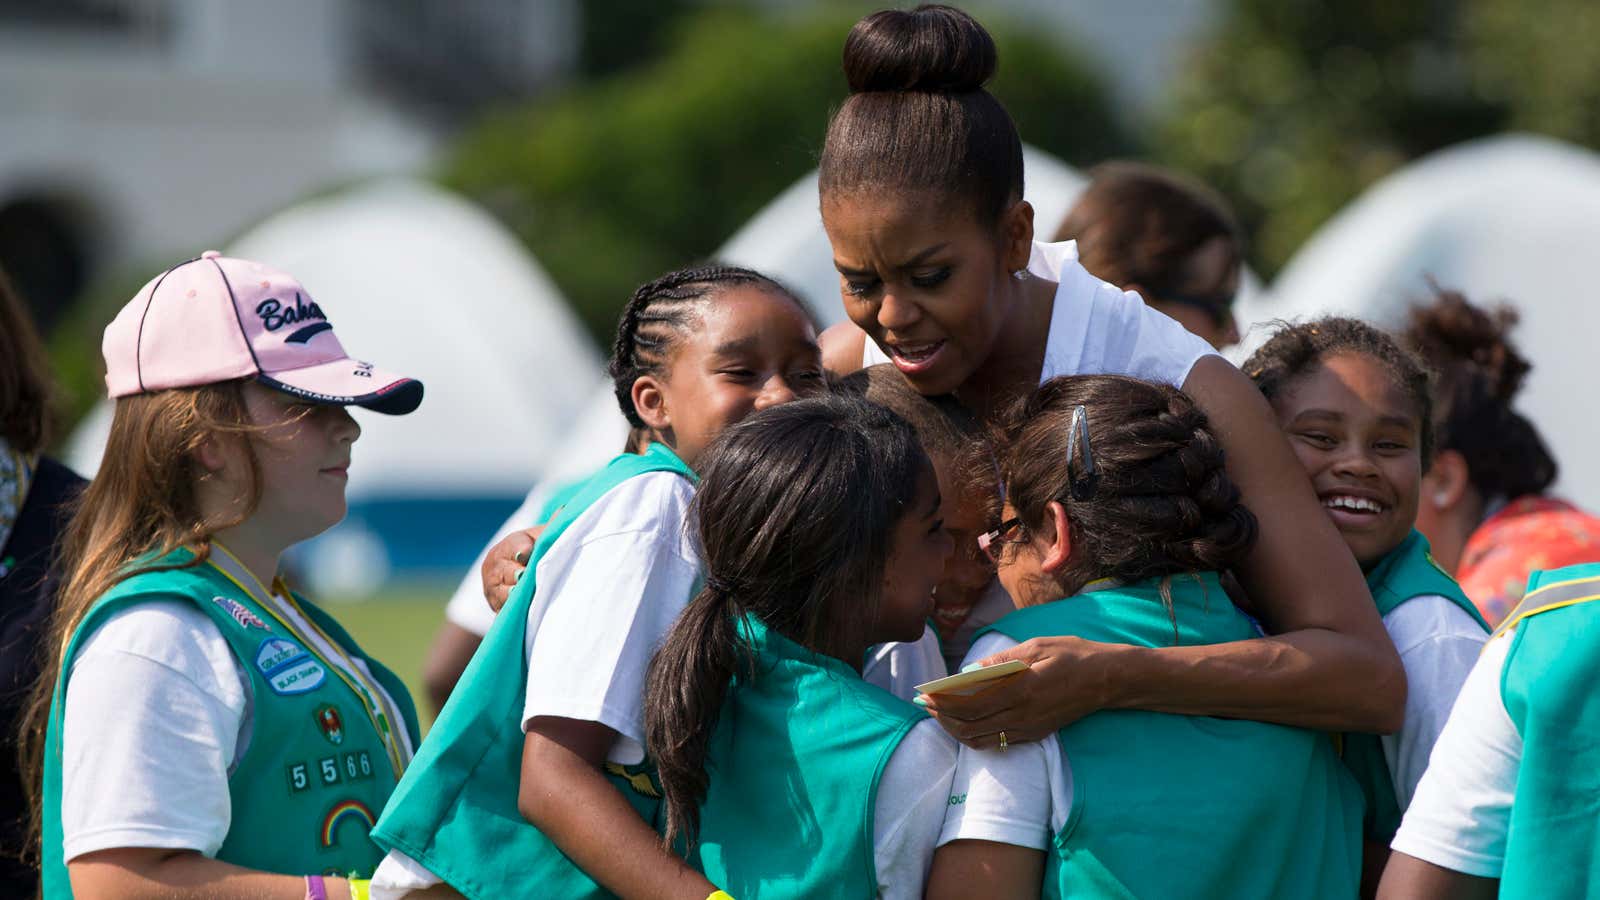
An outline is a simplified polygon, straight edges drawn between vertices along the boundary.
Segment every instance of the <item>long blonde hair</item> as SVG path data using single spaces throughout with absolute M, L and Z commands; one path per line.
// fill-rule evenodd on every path
M 213 533 L 246 520 L 259 503 L 261 484 L 259 462 L 248 438 L 260 430 L 251 422 L 240 379 L 214 384 L 118 398 L 100 470 L 80 496 L 62 543 L 57 564 L 64 576 L 40 648 L 40 674 L 22 714 L 19 748 L 32 825 L 30 854 L 37 854 L 41 820 L 44 753 L 48 723 L 67 646 L 92 604 L 115 585 L 136 572 L 196 566 L 209 556 Z M 214 439 L 239 442 L 245 447 L 249 478 L 240 514 L 232 522 L 207 521 L 198 502 L 200 483 L 214 476 L 201 465 L 196 454 L 203 442 Z M 159 558 L 182 546 L 195 552 L 195 558 L 187 563 L 130 568 L 128 563 L 150 552 Z

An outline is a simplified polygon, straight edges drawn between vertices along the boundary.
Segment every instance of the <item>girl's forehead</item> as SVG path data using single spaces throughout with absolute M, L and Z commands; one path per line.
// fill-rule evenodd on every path
M 754 285 L 740 285 L 724 288 L 708 296 L 696 309 L 696 322 L 689 335 L 692 340 L 710 349 L 735 345 L 755 349 L 756 345 L 795 343 L 817 344 L 815 330 L 809 317 L 796 299 L 772 288 Z
M 1285 402 L 1281 408 L 1291 412 L 1313 407 L 1345 408 L 1350 407 L 1366 407 L 1385 414 L 1420 419 L 1420 403 L 1409 392 L 1396 372 L 1382 361 L 1360 351 L 1344 350 L 1327 354 L 1291 382 L 1281 396 Z

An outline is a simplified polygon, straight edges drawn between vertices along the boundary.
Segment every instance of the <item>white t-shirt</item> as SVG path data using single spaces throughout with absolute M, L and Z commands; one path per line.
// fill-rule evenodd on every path
M 1034 276 L 1058 282 L 1040 381 L 1059 376 L 1083 374 L 1120 374 L 1181 388 L 1196 361 L 1217 351 L 1172 319 L 1146 305 L 1138 293 L 1124 291 L 1092 275 L 1080 265 L 1075 241 L 1055 243 L 1035 242 L 1028 269 Z M 863 367 L 890 361 L 871 339 L 864 341 Z
M 1501 688 L 1503 670 L 1515 627 L 1489 641 L 1463 684 L 1451 714 L 1435 744 L 1428 769 L 1422 777 L 1391 846 L 1395 850 L 1442 867 L 1474 876 L 1497 878 L 1502 872 L 1511 812 L 1523 748 L 1522 738 L 1505 708 Z
M 218 627 L 206 614 L 184 600 L 143 603 L 114 613 L 82 643 L 72 663 L 62 718 L 62 818 L 65 860 L 103 849 L 149 847 L 195 850 L 212 857 L 222 845 L 232 822 L 228 778 L 252 741 L 253 693 L 249 679 Z M 344 668 L 339 655 L 281 598 L 270 598 L 276 612 L 293 623 L 322 658 Z M 213 561 L 244 584 L 254 579 L 224 552 L 214 552 Z M 352 662 L 391 710 L 395 703 L 361 660 Z M 413 745 L 402 716 L 390 715 L 410 757 Z
M 1428 595 L 1412 598 L 1383 617 L 1384 624 L 1400 656 L 1406 675 L 1408 687 L 1404 720 L 1399 732 L 1381 736 L 1380 741 L 1400 809 L 1406 810 L 1428 764 L 1429 757 L 1464 681 L 1479 657 L 1487 637 L 1481 626 L 1465 611 L 1444 596 Z
M 1007 750 L 977 750 L 961 745 L 938 845 L 961 839 L 990 841 L 1044 851 L 1064 825 L 1072 807 L 1073 785 L 1060 743 L 1055 734 L 1038 741 L 1010 744 Z M 964 662 L 970 663 L 1014 647 L 1019 642 L 999 632 L 989 632 L 975 641 Z
M 628 765 L 643 760 L 643 698 L 649 661 L 691 596 L 701 569 L 686 518 L 694 488 L 687 480 L 668 471 L 639 475 L 618 485 L 578 517 L 540 559 L 536 567 L 537 589 L 529 612 L 526 649 L 529 673 L 525 691 L 523 728 L 536 716 L 556 716 L 601 723 L 620 734 L 607 758 Z M 955 745 L 931 719 L 915 727 L 890 760 L 879 792 L 875 831 L 880 877 L 891 874 L 896 884 L 887 896 L 920 897 L 955 759 Z M 438 883 L 438 878 L 404 854 L 391 850 L 373 877 L 374 900 L 386 900 Z M 916 883 L 914 893 L 897 885 Z
M 923 636 L 917 641 L 883 643 L 870 647 L 861 673 L 864 680 L 908 702 L 918 695 L 914 686 L 949 675 L 937 634 L 931 626 L 925 626 Z

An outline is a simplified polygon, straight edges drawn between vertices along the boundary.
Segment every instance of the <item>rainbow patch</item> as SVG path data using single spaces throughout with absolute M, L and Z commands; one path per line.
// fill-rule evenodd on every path
M 343 822 L 353 819 L 362 823 L 364 837 L 375 824 L 375 818 L 369 808 L 358 800 L 346 800 L 335 805 L 326 816 L 321 831 L 321 846 L 326 849 L 333 846 L 335 833 Z

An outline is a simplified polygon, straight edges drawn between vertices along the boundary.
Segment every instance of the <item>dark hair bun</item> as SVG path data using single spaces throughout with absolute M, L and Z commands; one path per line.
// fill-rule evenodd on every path
M 998 55 L 993 39 L 980 23 L 964 12 L 949 6 L 926 4 L 911 10 L 882 10 L 859 20 L 849 33 L 843 51 L 843 67 L 852 93 L 883 92 L 963 93 L 980 90 L 996 70 Z
M 1509 333 L 1518 321 L 1517 311 L 1507 306 L 1486 310 L 1473 305 L 1459 292 L 1437 289 L 1434 304 L 1412 307 L 1406 338 L 1431 365 L 1447 374 L 1457 364 L 1469 364 L 1481 371 L 1488 381 L 1491 395 L 1503 404 L 1509 404 L 1520 390 L 1531 365 L 1510 343 Z

